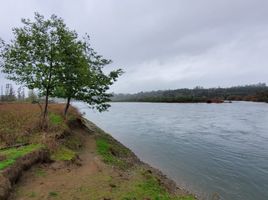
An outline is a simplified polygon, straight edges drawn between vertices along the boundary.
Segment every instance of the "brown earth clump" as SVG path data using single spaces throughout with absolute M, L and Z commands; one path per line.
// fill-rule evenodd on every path
M 17 159 L 15 163 L 11 166 L 7 168 L 0 173 L 0 200 L 4 200 L 7 199 L 11 190 L 11 186 L 16 183 L 18 179 L 22 174 L 24 170 L 28 169 L 33 165 L 36 163 L 41 162 L 48 162 L 49 160 L 49 153 L 48 151 L 44 149 L 40 149 L 40 150 L 35 151 L 28 154 L 22 157 Z

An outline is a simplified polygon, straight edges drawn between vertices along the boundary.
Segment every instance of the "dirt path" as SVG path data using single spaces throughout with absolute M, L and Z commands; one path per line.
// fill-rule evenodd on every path
M 68 164 L 61 162 L 57 162 L 50 164 L 40 164 L 31 168 L 30 170 L 24 173 L 14 188 L 9 200 L 59 200 L 121 200 L 145 200 L 159 199 L 172 200 L 194 200 L 194 196 L 189 196 L 187 192 L 177 189 L 175 183 L 171 181 L 159 172 L 154 172 L 155 170 L 138 162 L 134 154 L 118 143 L 109 136 L 102 133 L 102 137 L 111 142 L 112 147 L 110 156 L 124 153 L 128 162 L 132 162 L 133 166 L 128 168 L 122 169 L 110 164 L 105 164 L 97 153 L 96 146 L 96 137 L 99 133 L 95 126 L 95 132 L 89 131 L 85 129 L 72 129 L 74 134 L 83 142 L 83 148 L 79 154 L 80 162 Z M 175 191 L 180 197 L 170 196 L 164 188 L 168 188 Z M 111 157 L 114 159 L 120 159 L 116 157 Z M 119 162 L 120 160 L 114 160 Z
M 81 160 L 81 166 L 79 166 L 72 164 L 68 166 L 62 163 L 44 164 L 36 166 L 29 170 L 21 177 L 12 194 L 10 200 L 46 199 L 93 199 L 92 193 L 100 187 L 110 190 L 111 188 L 109 183 L 111 180 L 111 176 L 117 176 L 116 172 L 107 167 L 96 154 L 96 145 L 94 136 L 83 133 L 83 131 L 76 131 L 84 142 L 84 149 L 79 156 Z M 91 190 L 93 191 L 86 191 Z

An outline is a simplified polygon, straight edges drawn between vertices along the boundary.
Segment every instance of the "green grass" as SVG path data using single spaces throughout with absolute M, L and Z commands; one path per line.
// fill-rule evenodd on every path
M 57 197 L 58 195 L 58 193 L 54 191 L 50 191 L 52 192 L 49 192 L 49 197 Z
M 104 155 L 108 154 L 109 149 L 109 145 L 107 141 L 104 139 L 97 139 L 97 150 L 99 154 Z
M 131 191 L 123 197 L 123 200 L 143 199 L 146 198 L 153 200 L 195 200 L 194 196 L 189 195 L 185 196 L 174 196 L 169 194 L 153 175 L 147 172 L 142 171 L 141 174 L 142 178 L 137 179 L 136 181 L 132 183 L 132 188 L 130 188 Z
M 62 116 L 59 115 L 54 113 L 49 113 L 49 118 L 50 122 L 54 125 L 59 125 L 63 123 L 63 119 Z
M 138 197 L 141 196 L 149 197 L 153 199 L 161 199 L 166 200 L 170 199 L 169 194 L 161 187 L 160 186 L 155 178 L 151 177 L 150 179 L 136 183 L 136 185 L 134 185 L 134 191 L 129 194 L 130 195 L 125 198 L 128 199 L 133 199 Z
M 176 196 L 170 195 L 168 191 L 160 184 L 155 176 L 143 169 L 140 169 L 135 172 L 137 174 L 133 178 L 131 182 L 126 185 L 122 185 L 117 187 L 112 191 L 116 198 L 124 200 L 145 199 L 147 198 L 153 200 L 196 200 L 192 195 L 180 196 Z M 126 169 L 128 165 L 124 159 L 129 155 L 129 150 L 105 136 L 96 139 L 97 149 L 98 154 L 100 154 L 106 163 L 118 166 L 121 168 Z
M 38 195 L 34 192 L 32 192 L 27 195 L 29 196 L 27 197 L 34 198 Z
M 58 161 L 69 161 L 75 158 L 76 157 L 76 153 L 73 151 L 69 149 L 64 146 L 60 146 L 51 156 L 52 159 Z
M 110 144 L 107 139 L 103 138 L 98 138 L 96 141 L 97 147 L 97 151 L 102 157 L 104 162 L 109 164 L 117 166 L 123 169 L 127 167 L 127 162 L 126 164 L 123 160 L 112 154 L 111 149 L 114 148 L 113 150 L 118 152 L 116 153 L 121 153 L 117 151 L 119 150 L 113 147 L 115 147 L 115 146 Z
M 86 180 L 86 182 L 75 189 L 71 194 L 73 196 L 79 197 L 79 199 L 104 199 L 104 196 L 106 199 L 125 200 L 143 200 L 147 199 L 154 200 L 196 200 L 193 196 L 189 195 L 182 195 L 176 196 L 172 195 L 161 185 L 153 174 L 148 173 L 145 169 L 141 168 L 133 168 L 129 171 L 125 173 L 129 174 L 126 177 L 126 174 L 121 177 L 117 174 L 113 176 L 106 172 L 98 173 Z M 115 187 L 111 187 L 111 184 L 115 185 Z
M 2 170 L 8 167 L 9 166 L 10 166 L 15 163 L 15 159 L 6 159 L 8 160 L 1 161 L 0 164 L 0 170 Z
M 0 170 L 2 170 L 15 163 L 17 159 L 25 155 L 43 147 L 44 147 L 43 145 L 39 144 L 33 144 L 29 145 L 17 148 L 12 148 L 0 151 L 0 155 L 2 155 L 6 157 L 6 159 L 2 161 L 0 161 Z

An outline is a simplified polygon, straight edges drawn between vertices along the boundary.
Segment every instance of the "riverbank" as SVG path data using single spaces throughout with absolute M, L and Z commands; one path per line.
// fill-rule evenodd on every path
M 178 185 L 188 189 L 204 199 L 227 199 L 268 200 L 268 190 L 264 186 L 267 179 L 268 153 L 268 148 L 267 144 L 268 140 L 267 133 L 268 128 L 267 119 L 268 108 L 266 103 L 238 102 L 229 104 L 214 105 L 204 104 L 132 103 L 113 103 L 109 111 L 100 114 L 90 110 L 81 103 L 74 103 L 88 120 L 89 119 L 108 132 L 114 137 L 130 148 L 138 157 L 161 170 L 178 183 Z
M 178 188 L 174 182 L 166 177 L 159 171 L 142 162 L 127 148 L 92 123 L 80 117 L 71 117 L 67 122 L 62 122 L 69 127 L 64 127 L 62 134 L 56 133 L 48 133 L 43 141 L 44 145 L 48 145 L 45 141 L 49 141 L 50 147 L 57 146 L 51 153 L 49 162 L 40 163 L 23 172 L 18 182 L 14 185 L 9 199 L 107 199 L 161 199 L 165 200 L 172 199 L 191 200 L 196 198 L 187 192 Z

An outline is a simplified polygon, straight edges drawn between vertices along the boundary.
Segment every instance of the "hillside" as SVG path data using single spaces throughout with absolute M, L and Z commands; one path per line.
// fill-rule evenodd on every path
M 155 91 L 147 92 L 141 92 L 134 94 L 115 94 L 111 101 L 118 102 L 158 102 L 183 103 L 208 102 L 215 101 L 217 102 L 226 100 L 231 101 L 247 101 L 264 102 L 268 102 L 268 87 L 263 82 L 259 84 L 242 86 L 231 87 L 227 88 L 212 88 L 206 89 L 201 87 L 197 87 L 193 89 L 188 89 L 164 90 Z

